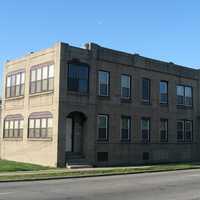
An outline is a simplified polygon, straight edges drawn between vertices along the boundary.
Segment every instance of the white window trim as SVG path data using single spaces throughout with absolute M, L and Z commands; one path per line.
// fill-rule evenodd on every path
M 97 133 L 98 133 L 97 138 L 100 142 L 101 140 L 104 141 L 108 140 L 108 115 L 104 114 L 99 114 L 97 117 L 97 124 L 98 122 L 97 126 L 97 130 L 98 128 Z M 101 117 L 105 117 L 106 119 L 106 138 L 103 139 L 99 138 L 99 118 Z

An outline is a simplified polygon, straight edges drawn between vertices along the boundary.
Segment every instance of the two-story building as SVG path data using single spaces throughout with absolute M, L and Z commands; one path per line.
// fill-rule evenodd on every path
M 26 55 L 22 58 L 6 62 L 4 72 L 4 81 L 2 105 L 1 158 L 5 159 L 51 166 L 61 166 L 84 163 L 97 166 L 108 165 L 130 165 L 148 163 L 199 161 L 199 116 L 200 90 L 199 86 L 200 77 L 199 70 L 185 67 L 144 57 L 137 54 L 130 54 L 102 47 L 93 43 L 86 44 L 84 48 L 77 48 L 64 43 L 57 43 L 51 48 Z

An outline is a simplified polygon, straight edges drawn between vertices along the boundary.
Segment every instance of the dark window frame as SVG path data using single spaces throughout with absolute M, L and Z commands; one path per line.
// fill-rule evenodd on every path
M 147 78 L 143 77 L 145 78 L 142 78 L 142 98 L 143 103 L 148 104 L 150 104 L 151 100 L 151 79 Z M 148 81 L 148 99 L 145 99 L 144 96 L 144 82 L 143 81 Z
M 5 119 L 4 122 L 3 134 L 3 138 L 7 139 L 10 138 L 23 138 L 24 123 L 24 119 Z M 15 125 L 15 122 L 18 122 L 18 127 L 16 130 Z M 10 125 L 11 121 L 13 123 L 13 127 L 11 130 Z M 7 121 L 8 123 L 8 129 L 6 129 L 5 124 L 6 126 Z M 21 128 L 21 123 L 23 123 L 23 128 Z M 16 137 L 15 133 L 17 130 L 17 135 Z M 8 131 L 6 135 L 6 130 Z M 12 133 L 11 131 L 12 129 Z
M 89 93 L 90 85 L 89 87 L 90 83 L 90 76 L 89 78 L 90 72 L 90 65 L 86 63 L 81 62 L 77 62 L 71 61 L 69 63 L 68 61 L 67 74 L 67 90 L 71 92 L 81 93 L 83 94 L 87 94 Z M 74 90 L 69 87 L 70 86 L 70 82 L 69 77 L 70 79 L 69 75 L 70 65 L 74 65 L 72 64 L 77 65 L 81 65 L 87 68 L 88 73 L 87 74 L 87 79 L 80 79 L 79 77 L 78 81 L 82 80 L 86 80 L 87 82 L 87 90 L 86 92 L 80 91 L 80 89 L 78 86 L 78 90 Z
M 28 138 L 31 139 L 39 139 L 52 138 L 52 137 L 53 123 L 51 127 L 49 127 L 49 120 L 50 118 L 53 122 L 53 117 L 45 117 L 31 118 L 31 116 L 28 120 Z M 42 128 L 42 120 L 46 120 L 45 135 L 46 136 L 43 136 L 42 131 L 45 128 Z M 36 127 L 36 120 L 40 120 L 40 126 L 41 127 L 37 128 Z M 30 121 L 33 120 L 34 120 L 34 127 L 32 128 L 30 128 Z M 36 136 L 36 133 L 37 129 L 39 129 L 39 137 Z M 49 133 L 49 129 L 51 129 L 51 134 Z M 30 135 L 31 130 L 33 130 L 33 133 L 31 133 Z M 34 135 L 32 136 L 31 134 L 32 134 Z
M 6 83 L 5 92 L 5 96 L 7 99 L 15 97 L 22 97 L 24 96 L 25 84 L 25 71 L 18 71 L 20 72 L 15 72 L 11 73 L 6 76 Z M 20 83 L 17 85 L 17 76 L 20 75 Z M 17 89 L 16 91 L 17 86 L 19 87 L 19 94 L 17 95 L 16 93 Z M 15 82 L 16 83 L 12 84 L 12 80 L 15 76 Z M 8 85 L 8 78 L 10 78 L 10 86 L 6 86 Z M 24 76 L 24 80 L 23 80 L 24 82 L 22 83 L 22 76 Z M 9 90 L 9 94 L 8 96 L 8 92 Z
M 38 66 L 32 67 L 30 70 L 30 78 L 29 93 L 30 95 L 35 94 L 47 92 L 50 92 L 54 90 L 54 83 L 55 71 L 55 67 L 54 63 L 43 63 Z M 47 78 L 43 79 L 43 71 L 46 66 L 47 68 Z M 37 80 L 38 72 L 38 70 L 41 70 L 41 79 L 39 80 Z M 53 77 L 50 76 L 50 66 L 53 66 Z M 36 80 L 32 81 L 32 77 L 34 70 L 35 72 L 35 79 Z M 43 88 L 44 84 L 43 86 L 44 81 L 46 81 L 46 89 Z M 50 88 L 50 82 L 52 82 L 52 88 Z M 40 89 L 37 88 L 39 84 L 40 81 Z
M 165 139 L 162 139 L 161 133 L 162 135 L 161 131 L 161 126 L 160 128 L 160 142 L 168 142 L 168 130 L 169 124 L 169 120 L 165 118 L 160 118 L 160 127 L 161 125 L 161 123 L 162 121 L 167 122 L 167 130 L 164 131 L 166 131 L 165 135 L 166 135 Z

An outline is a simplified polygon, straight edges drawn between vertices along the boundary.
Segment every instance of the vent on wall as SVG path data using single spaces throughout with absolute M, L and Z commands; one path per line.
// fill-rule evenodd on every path
M 108 152 L 97 152 L 97 161 L 100 162 L 107 162 L 108 160 Z
M 149 152 L 143 152 L 142 157 L 143 160 L 149 160 Z

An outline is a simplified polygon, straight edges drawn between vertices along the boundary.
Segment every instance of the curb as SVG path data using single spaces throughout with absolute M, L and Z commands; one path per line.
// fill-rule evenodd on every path
M 161 170 L 143 171 L 139 172 L 135 172 L 119 173 L 102 174 L 90 175 L 86 175 L 68 176 L 56 176 L 52 177 L 36 178 L 31 179 L 31 178 L 24 179 L 8 180 L 0 180 L 0 183 L 19 182 L 29 182 L 42 181 L 55 180 L 70 179 L 87 178 L 109 176 L 120 176 L 124 175 L 139 174 L 143 174 L 163 172 L 183 171 L 193 170 L 197 169 L 196 170 L 200 169 L 200 168 L 197 168 L 193 167 L 195 168 L 181 169 L 177 169 Z

